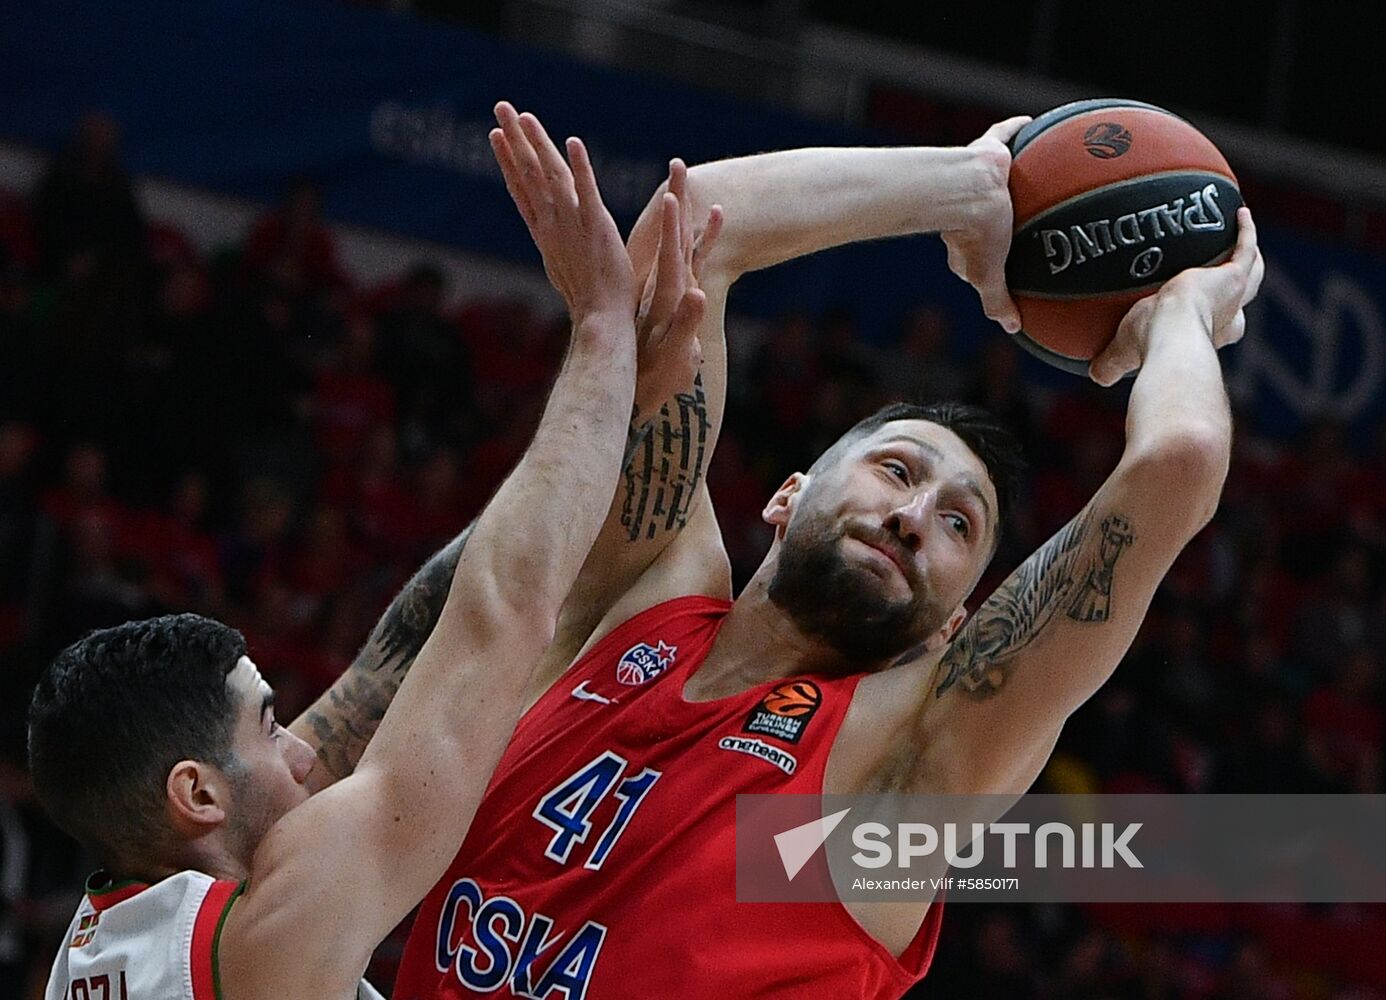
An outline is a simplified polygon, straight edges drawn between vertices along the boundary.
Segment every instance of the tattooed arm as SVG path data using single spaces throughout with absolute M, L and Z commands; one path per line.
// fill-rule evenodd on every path
M 1116 469 L 1084 509 L 1004 581 L 933 663 L 924 660 L 900 673 L 914 681 L 912 716 L 903 728 L 904 739 L 889 752 L 875 776 L 877 787 L 954 792 L 1021 792 L 1031 784 L 1046 761 L 1067 717 L 1107 680 L 1133 641 L 1156 589 L 1180 551 L 1214 514 L 1229 460 L 1232 423 L 1215 347 L 1239 338 L 1244 322 L 1241 309 L 1259 286 L 1261 266 L 1248 213 L 1236 253 L 1226 265 L 1183 273 L 1132 310 L 1111 349 L 1131 362 L 1105 356 L 1094 363 L 1095 378 L 1120 377 L 1122 367 L 1140 367 L 1128 404 L 1126 449 Z M 881 687 L 903 682 L 883 677 Z
M 439 618 L 448 595 L 460 556 L 473 527 L 469 526 L 421 567 L 393 600 L 372 631 L 369 639 L 345 672 L 317 701 L 289 726 L 291 732 L 308 742 L 317 753 L 317 764 L 310 777 L 311 790 L 315 792 L 352 773 L 364 749 Z

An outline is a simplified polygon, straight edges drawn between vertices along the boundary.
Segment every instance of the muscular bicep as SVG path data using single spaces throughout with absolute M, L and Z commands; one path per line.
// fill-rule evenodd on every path
M 1185 544 L 1206 520 L 1206 515 L 1180 505 L 1177 462 L 1171 467 L 1119 469 L 1088 506 L 1007 578 L 960 631 L 935 668 L 912 735 L 919 749 L 911 751 L 920 775 L 958 791 L 1011 791 L 1031 784 L 1066 719 L 1108 679 L 1132 643 L 1158 585 Z

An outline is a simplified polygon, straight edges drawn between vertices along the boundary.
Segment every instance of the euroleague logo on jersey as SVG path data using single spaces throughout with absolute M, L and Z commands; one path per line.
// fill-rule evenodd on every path
M 823 702 L 820 688 L 813 681 L 799 680 L 778 685 L 768 693 L 751 713 L 742 732 L 768 736 L 793 744 L 798 743 L 806 727 Z
M 664 673 L 674 662 L 677 652 L 677 647 L 668 645 L 659 639 L 656 647 L 642 642 L 630 648 L 619 660 L 616 667 L 616 678 L 623 684 L 634 686 L 646 683 Z

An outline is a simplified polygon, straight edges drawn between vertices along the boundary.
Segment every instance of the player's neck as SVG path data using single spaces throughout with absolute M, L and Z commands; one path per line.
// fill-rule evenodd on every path
M 804 633 L 787 613 L 770 599 L 768 593 L 769 574 L 757 573 L 733 604 L 707 657 L 686 684 L 684 694 L 690 700 L 710 700 L 736 694 L 769 681 L 811 673 L 840 674 L 847 672 L 842 656 L 823 642 Z
M 183 871 L 191 870 L 201 872 L 219 880 L 239 881 L 249 876 L 248 864 L 237 858 L 220 830 L 191 842 L 186 842 L 176 856 L 162 859 L 155 865 L 149 867 L 159 869 L 161 878 Z

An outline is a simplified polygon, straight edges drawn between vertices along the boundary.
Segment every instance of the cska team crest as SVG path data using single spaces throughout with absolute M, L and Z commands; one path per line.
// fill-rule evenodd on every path
M 668 645 L 660 639 L 656 647 L 643 642 L 632 647 L 620 659 L 616 667 L 616 677 L 621 683 L 633 686 L 645 683 L 665 672 L 675 659 L 678 647 Z

